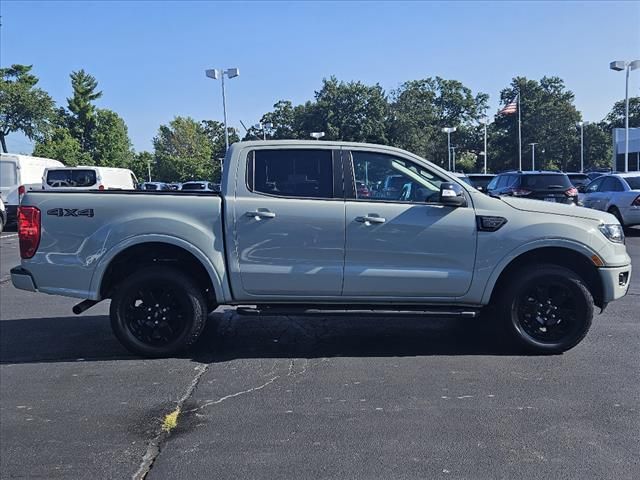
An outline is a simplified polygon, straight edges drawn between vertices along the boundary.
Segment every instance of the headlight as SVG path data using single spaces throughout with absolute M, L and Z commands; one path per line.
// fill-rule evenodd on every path
M 624 243 L 624 232 L 622 226 L 618 224 L 603 224 L 599 225 L 599 229 L 607 239 L 615 243 Z

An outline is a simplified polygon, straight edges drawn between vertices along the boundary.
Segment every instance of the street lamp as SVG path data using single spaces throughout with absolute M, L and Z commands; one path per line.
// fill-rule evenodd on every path
M 610 63 L 610 69 L 617 71 L 626 70 L 625 106 L 625 163 L 624 172 L 628 172 L 629 137 L 629 99 L 628 95 L 629 79 L 629 72 L 638 68 L 640 68 L 640 60 L 635 60 L 630 62 L 624 61 L 614 61 Z M 616 162 L 617 160 L 617 151 L 616 153 Z
M 452 167 L 451 158 L 451 149 L 450 134 L 456 131 L 456 127 L 445 127 L 441 130 L 445 133 L 447 133 L 448 143 L 448 169 L 450 172 Z
M 532 147 L 532 171 L 536 170 L 535 169 L 535 146 L 539 144 L 537 143 L 529 143 L 528 145 Z
M 323 137 L 325 136 L 325 132 L 314 132 L 310 133 L 310 136 L 315 139 L 318 140 Z
M 455 167 L 456 157 L 455 150 L 459 147 L 453 146 L 451 146 L 452 160 L 452 169 L 451 171 L 455 172 Z
M 576 124 L 580 131 L 580 139 L 581 137 L 580 146 L 580 172 L 583 173 L 584 169 L 584 127 L 585 123 L 584 121 L 580 121 Z
M 489 121 L 486 117 L 480 120 L 480 121 L 484 126 L 484 150 L 482 154 L 483 154 L 484 158 L 484 166 L 483 173 L 486 174 L 487 172 L 487 126 Z
M 271 130 L 273 129 L 273 125 L 271 122 L 265 123 L 264 124 L 260 122 L 255 125 L 254 128 L 258 130 L 261 130 L 263 135 L 263 140 L 266 140 L 266 136 L 267 134 L 271 134 Z
M 225 141 L 226 151 L 229 149 L 228 128 L 227 125 L 226 102 L 225 87 L 224 78 L 225 74 L 229 79 L 239 76 L 239 68 L 230 68 L 225 70 L 221 69 L 209 69 L 205 71 L 206 77 L 217 80 L 220 76 L 222 85 L 223 112 L 224 118 Z

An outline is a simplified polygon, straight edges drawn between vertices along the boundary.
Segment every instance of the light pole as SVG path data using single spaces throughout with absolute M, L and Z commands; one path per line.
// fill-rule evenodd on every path
M 479 121 L 484 125 L 484 153 L 483 151 L 484 159 L 484 166 L 483 173 L 486 174 L 487 172 L 487 133 L 488 117 L 487 119 L 486 117 Z
M 455 172 L 455 162 L 456 158 L 455 155 L 455 151 L 457 147 L 453 146 L 451 146 L 452 160 L 452 167 L 451 171 Z
M 448 143 L 448 169 L 450 172 L 452 167 L 451 156 L 451 148 L 450 135 L 451 133 L 457 131 L 456 127 L 445 127 L 441 130 L 446 133 L 447 133 Z
M 532 148 L 532 171 L 536 170 L 535 169 L 535 146 L 539 144 L 537 143 L 529 143 L 529 144 Z
M 629 79 L 629 75 L 630 71 L 640 68 L 640 60 L 635 60 L 630 62 L 624 61 L 614 61 L 610 63 L 610 69 L 617 71 L 626 70 L 625 104 L 625 161 L 624 172 L 628 172 L 629 137 L 629 99 L 628 95 Z M 616 153 L 616 164 L 617 162 L 617 150 Z
M 318 140 L 323 137 L 325 136 L 325 132 L 314 132 L 310 133 L 310 136 L 315 139 Z
M 150 182 L 152 181 L 151 174 L 151 163 L 150 158 L 147 162 L 148 172 L 148 181 Z
M 263 140 L 267 140 L 266 139 L 267 134 L 271 134 L 271 130 L 273 129 L 273 124 L 270 122 L 264 124 L 260 122 L 253 127 L 255 128 L 262 131 L 263 136 Z
M 223 69 L 209 69 L 205 71 L 206 76 L 210 78 L 215 79 L 221 78 L 222 89 L 223 109 L 225 137 L 225 142 L 226 152 L 229 148 L 228 129 L 227 125 L 226 102 L 225 87 L 224 78 L 225 74 L 229 79 L 239 76 L 239 68 L 229 68 L 225 70 Z
M 584 128 L 585 122 L 581 121 L 579 121 L 576 126 L 580 128 L 580 173 L 584 173 Z

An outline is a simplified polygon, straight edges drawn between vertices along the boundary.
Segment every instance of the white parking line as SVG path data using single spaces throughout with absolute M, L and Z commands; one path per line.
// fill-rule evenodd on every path
M 0 236 L 0 239 L 4 239 L 13 238 L 18 236 L 17 232 L 16 234 L 14 234 L 4 235 Z

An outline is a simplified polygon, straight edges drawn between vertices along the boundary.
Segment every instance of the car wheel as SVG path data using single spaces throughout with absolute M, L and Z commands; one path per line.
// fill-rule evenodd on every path
M 620 225 L 624 227 L 625 226 L 623 220 L 622 216 L 620 212 L 616 207 L 613 207 L 608 210 L 608 213 L 614 215 L 620 224 Z
M 591 325 L 594 311 L 592 296 L 581 278 L 573 271 L 563 267 L 547 264 L 523 267 L 528 270 L 511 278 L 504 292 L 500 297 L 496 306 L 500 314 L 502 325 L 510 336 L 521 346 L 532 352 L 546 354 L 562 353 L 577 345 L 586 335 Z
M 205 325 L 208 310 L 204 292 L 192 279 L 177 269 L 160 266 L 145 269 L 131 275 L 118 286 L 112 299 L 110 309 L 111 326 L 115 335 L 129 351 L 147 357 L 165 357 L 184 351 L 198 339 Z

